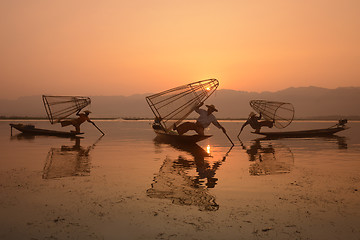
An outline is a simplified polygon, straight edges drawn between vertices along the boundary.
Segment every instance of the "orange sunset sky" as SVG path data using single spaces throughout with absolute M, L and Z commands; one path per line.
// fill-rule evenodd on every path
M 0 98 L 12 99 L 16 97 L 42 94 L 65 95 L 128 95 L 140 93 L 152 93 L 199 80 L 216 77 L 220 82 L 220 89 L 230 89 L 246 91 L 275 91 L 290 87 L 315 86 L 330 88 L 360 85 L 360 0 L 305 0 L 301 1 L 289 0 L 261 0 L 257 1 L 229 0 L 220 1 L 208 0 L 132 0 L 127 1 L 63 0 L 59 1 L 35 0 L 2 0 L 0 4 L 0 27 L 1 31 L 0 58 Z

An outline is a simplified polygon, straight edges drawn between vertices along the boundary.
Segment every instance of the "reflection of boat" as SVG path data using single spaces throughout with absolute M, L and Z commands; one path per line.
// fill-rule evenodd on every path
M 185 159 L 179 156 L 179 160 L 175 161 L 168 158 L 165 159 L 156 177 L 154 177 L 154 181 L 151 186 L 147 191 L 147 195 L 152 198 L 167 199 L 172 200 L 173 204 L 186 205 L 191 205 L 199 207 L 199 210 L 212 211 L 218 210 L 219 206 L 215 201 L 215 197 L 211 195 L 206 187 L 198 185 L 197 180 L 187 174 L 187 168 L 185 163 L 179 164 L 179 163 L 184 161 Z
M 232 149 L 233 147 L 232 145 L 228 150 L 223 156 L 221 160 L 213 161 L 208 161 L 208 158 L 212 158 L 210 152 L 206 151 L 196 143 L 188 144 L 190 143 L 179 142 L 167 139 L 160 138 L 157 136 L 154 140 L 156 144 L 167 144 L 174 148 L 178 150 L 183 151 L 190 153 L 193 157 L 193 161 L 186 160 L 186 162 L 184 157 L 179 156 L 179 162 L 184 166 L 190 165 L 195 166 L 198 175 L 196 178 L 198 182 L 198 186 L 205 178 L 206 180 L 205 185 L 209 188 L 214 188 L 217 183 L 218 178 L 215 178 L 216 170 L 221 166 L 223 162 L 225 162 L 226 158 Z
M 66 177 L 75 176 L 90 176 L 90 152 L 100 140 L 100 138 L 92 145 L 86 148 L 82 147 L 80 144 L 80 138 L 76 138 L 75 145 L 71 146 L 61 146 L 61 148 L 51 148 L 48 153 L 44 167 L 43 172 L 43 179 L 49 179 Z
M 332 136 L 326 137 L 330 140 L 334 140 L 334 142 L 336 142 L 338 146 L 338 149 L 347 149 L 348 147 L 347 143 L 347 139 L 344 137 L 339 136 L 335 135 L 330 135 Z
M 174 140 L 173 138 L 169 138 L 159 135 L 155 137 L 154 142 L 157 144 L 168 144 L 174 148 L 179 150 L 181 151 L 185 151 L 191 154 L 196 159 L 200 158 L 204 159 L 204 157 L 210 157 L 210 155 L 202 148 L 197 144 L 194 142 L 186 142 Z
M 79 133 L 62 131 L 58 131 L 45 129 L 35 128 L 35 126 L 34 125 L 14 124 L 10 124 L 11 128 L 15 128 L 16 129 L 24 134 L 31 135 L 45 135 L 49 136 L 68 137 L 75 137 L 78 135 L 80 135 L 84 133 Z
M 240 140 L 242 147 L 246 152 L 249 156 L 249 161 L 252 162 L 249 168 L 249 173 L 252 175 L 265 175 L 276 174 L 289 173 L 293 164 L 294 158 L 293 154 L 289 148 L 281 144 L 277 143 L 273 143 L 267 140 L 263 139 L 256 139 L 250 147 L 246 147 Z
M 210 154 L 210 150 L 206 151 L 201 147 L 195 143 L 187 143 L 175 141 L 173 139 L 157 137 L 153 140 L 156 146 L 161 147 L 161 144 L 165 144 L 169 145 L 175 149 L 184 152 L 189 153 L 191 156 L 186 157 L 186 154 L 181 154 L 175 159 L 166 158 L 160 168 L 159 172 L 155 177 L 150 189 L 147 190 L 147 195 L 152 198 L 169 199 L 176 204 L 197 206 L 201 210 L 210 211 L 214 211 L 218 210 L 219 206 L 215 201 L 215 197 L 210 194 L 209 189 L 215 187 L 218 180 L 215 176 L 216 172 L 225 160 L 232 147 L 227 151 L 222 159 L 217 161 L 208 160 L 213 158 Z
M 218 178 L 215 178 L 216 171 L 221 165 L 223 161 L 225 161 L 227 155 L 221 160 L 216 161 L 211 163 L 206 159 L 212 156 L 201 147 L 195 143 L 191 144 L 187 143 L 172 141 L 165 141 L 157 136 L 154 140 L 156 144 L 168 144 L 172 147 L 178 150 L 183 151 L 190 153 L 193 157 L 193 159 L 189 160 L 184 157 L 180 155 L 174 163 L 179 167 L 186 169 L 195 168 L 197 175 L 193 179 L 194 183 L 193 183 L 195 187 L 199 187 L 203 184 L 208 188 L 214 188 L 217 183 Z M 203 181 L 206 180 L 206 182 Z
M 334 126 L 328 128 L 318 129 L 307 130 L 293 131 L 273 132 L 261 132 L 255 133 L 257 132 L 251 132 L 257 134 L 264 135 L 269 138 L 295 138 L 308 137 L 327 136 L 332 135 L 340 131 L 342 131 L 347 129 L 350 127 L 345 126 L 346 122 L 340 122 L 345 120 L 339 120 L 339 123 Z
M 146 100 L 155 117 L 155 121 L 153 125 L 153 129 L 157 135 L 162 137 L 171 138 L 175 141 L 188 142 L 194 143 L 205 139 L 212 136 L 204 136 L 192 135 L 194 136 L 185 135 L 179 136 L 177 133 L 173 132 L 174 127 L 177 126 L 185 119 L 203 102 L 216 90 L 219 84 L 218 80 L 213 79 L 204 80 L 195 82 L 174 88 L 155 94 L 146 97 Z

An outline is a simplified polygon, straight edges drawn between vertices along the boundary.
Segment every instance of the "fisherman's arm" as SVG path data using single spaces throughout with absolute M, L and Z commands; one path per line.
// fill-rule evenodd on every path
M 195 109 L 195 112 L 199 113 L 199 111 L 200 107 L 205 103 L 201 102 L 195 107 L 194 111 Z
M 93 123 L 89 117 L 87 115 L 86 119 L 87 118 L 86 120 L 91 123 Z
M 220 129 L 225 133 L 226 133 L 226 130 L 215 118 L 212 122 L 214 125 Z
M 240 134 L 243 130 L 245 126 L 249 124 L 249 123 L 248 119 L 242 126 L 240 131 L 238 135 L 240 135 Z

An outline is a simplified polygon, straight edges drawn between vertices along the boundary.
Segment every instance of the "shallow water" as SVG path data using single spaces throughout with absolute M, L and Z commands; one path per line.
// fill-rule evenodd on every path
M 305 165 L 310 168 L 320 168 L 325 171 L 333 168 L 339 170 L 355 171 L 359 169 L 360 137 L 360 122 L 349 122 L 350 129 L 338 133 L 331 137 L 301 138 L 294 138 L 271 140 L 266 140 L 257 135 L 250 133 L 251 129 L 247 127 L 240 136 L 240 142 L 236 137 L 243 121 L 226 121 L 222 122 L 235 145 L 232 149 L 231 144 L 223 133 L 214 127 L 207 129 L 207 133 L 214 136 L 201 142 L 193 149 L 164 142 L 158 141 L 150 126 L 151 121 L 98 121 L 97 125 L 107 134 L 103 137 L 92 125 L 84 123 L 82 130 L 85 134 L 79 140 L 47 136 L 26 137 L 13 128 L 11 135 L 9 123 L 18 123 L 33 124 L 39 128 L 65 130 L 55 126 L 51 125 L 46 121 L 0 121 L 1 162 L 2 170 L 17 168 L 25 168 L 35 171 L 42 171 L 50 153 L 62 150 L 73 154 L 68 158 L 73 158 L 77 151 L 81 156 L 81 152 L 87 150 L 86 158 L 92 163 L 99 166 L 95 169 L 89 168 L 90 172 L 100 171 L 107 167 L 114 166 L 127 171 L 140 171 L 142 175 L 153 175 L 150 169 L 157 169 L 166 157 L 176 159 L 181 155 L 188 161 L 194 161 L 197 155 L 201 155 L 201 149 L 205 155 L 202 160 L 211 165 L 226 165 L 230 170 L 237 165 L 239 161 L 250 167 L 255 162 L 265 162 L 270 160 L 274 163 L 285 163 L 289 169 L 297 166 L 301 167 Z M 297 130 L 323 128 L 333 125 L 334 122 L 320 121 L 296 121 L 286 130 Z M 226 174 L 222 166 L 218 166 L 213 174 Z M 216 188 L 221 188 L 221 181 L 226 179 L 218 179 Z M 277 172 L 269 172 L 266 174 L 273 174 Z
M 234 148 L 220 129 L 213 127 L 205 131 L 214 136 L 191 147 L 161 142 L 156 139 L 150 121 L 96 121 L 97 126 L 107 134 L 102 137 L 99 131 L 90 124 L 82 124 L 83 138 L 76 139 L 40 136 L 28 137 L 18 133 L 14 128 L 11 133 L 9 124 L 18 122 L 35 125 L 39 128 L 64 130 L 51 125 L 46 121 L 0 121 L 1 173 L 7 173 L 21 169 L 20 174 L 34 173 L 37 179 L 51 186 L 53 181 L 68 183 L 69 178 L 72 186 L 92 187 L 91 194 L 106 192 L 122 192 L 134 198 L 155 204 L 169 203 L 176 208 L 181 205 L 185 210 L 189 205 L 197 210 L 215 212 L 220 216 L 225 213 L 220 209 L 233 209 L 244 195 L 257 196 L 264 201 L 270 201 L 274 195 L 280 199 L 284 191 L 279 184 L 285 183 L 298 186 L 302 185 L 296 177 L 299 172 L 308 171 L 315 175 L 341 177 L 359 177 L 360 161 L 360 122 L 348 122 L 349 129 L 338 133 L 332 137 L 304 138 L 269 140 L 262 139 L 252 133 L 249 126 L 243 130 L 240 141 L 236 137 L 243 121 L 225 121 L 221 122 L 234 142 Z M 313 129 L 328 127 L 336 123 L 328 121 L 294 121 L 287 130 Z M 93 187 L 86 183 L 86 179 L 102 183 Z M 325 182 L 316 183 L 318 188 L 323 188 L 329 183 Z M 357 191 L 358 183 L 356 180 L 353 191 Z

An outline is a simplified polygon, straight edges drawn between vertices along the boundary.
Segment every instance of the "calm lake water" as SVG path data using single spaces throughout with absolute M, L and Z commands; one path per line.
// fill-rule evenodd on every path
M 222 131 L 213 126 L 205 131 L 214 136 L 191 148 L 162 142 L 155 139 L 155 134 L 151 128 L 151 121 L 96 121 L 97 126 L 107 134 L 102 137 L 98 130 L 88 123 L 82 124 L 83 138 L 76 139 L 41 136 L 25 137 L 14 129 L 11 136 L 9 123 L 18 123 L 33 124 L 39 128 L 66 130 L 73 129 L 50 125 L 48 121 L 0 121 L 1 171 L 7 172 L 17 169 L 24 169 L 28 172 L 36 173 L 40 181 L 65 181 L 71 177 L 74 184 L 87 178 L 98 177 L 105 181 L 107 186 L 117 186 L 109 187 L 108 191 L 118 191 L 121 185 L 121 191 L 148 201 L 172 202 L 174 206 L 191 205 L 202 211 L 216 211 L 222 208 L 231 208 L 237 199 L 249 192 L 263 194 L 272 191 L 263 181 L 290 182 L 293 175 L 301 171 L 310 171 L 317 175 L 357 176 L 360 168 L 360 122 L 348 122 L 349 129 L 330 137 L 265 140 L 251 133 L 248 125 L 241 135 L 241 142 L 236 137 L 243 121 L 221 121 L 235 144 L 233 148 Z M 325 128 L 335 124 L 335 121 L 295 121 L 286 130 L 296 130 Z
M 199 143 L 194 149 L 157 141 L 155 134 L 151 128 L 151 121 L 96 121 L 97 125 L 107 134 L 102 137 L 98 130 L 90 124 L 84 123 L 81 130 L 85 133 L 80 140 L 47 136 L 26 137 L 13 128 L 11 135 L 9 123 L 17 123 L 32 124 L 39 128 L 62 130 L 68 130 L 73 128 L 61 128 L 55 125 L 51 125 L 46 121 L 0 121 L 1 164 L 3 170 L 17 168 L 25 168 L 35 171 L 43 171 L 45 165 L 49 159 L 49 154 L 59 155 L 60 151 L 71 153 L 70 157 L 77 152 L 87 151 L 86 156 L 89 160 L 90 174 L 110 168 L 114 171 L 134 171 L 133 178 L 129 184 L 144 185 L 152 183 L 141 182 L 142 177 L 135 174 L 152 176 L 156 175 L 165 158 L 178 159 L 180 155 L 191 165 L 184 167 L 187 173 L 197 175 L 198 179 L 203 179 L 200 168 L 196 174 L 193 170 L 202 167 L 190 163 L 202 156 L 206 169 L 213 166 L 212 173 L 218 179 L 215 184 L 217 189 L 222 189 L 221 181 L 234 181 L 232 189 L 236 189 L 236 180 L 227 175 L 226 169 L 233 169 L 240 163 L 249 165 L 250 170 L 254 162 L 270 160 L 274 163 L 285 163 L 288 171 L 297 166 L 305 166 L 311 168 L 320 168 L 324 170 L 333 166 L 339 171 L 357 171 L 360 163 L 360 121 L 348 122 L 349 129 L 338 133 L 332 137 L 301 138 L 270 140 L 263 139 L 258 135 L 250 133 L 251 129 L 248 125 L 240 136 L 241 142 L 236 137 L 243 121 L 226 121 L 222 122 L 235 145 L 233 148 L 224 134 L 214 126 L 207 129 L 206 133 L 214 136 Z M 298 130 L 324 128 L 334 125 L 335 121 L 294 121 L 286 130 Z M 276 173 L 276 168 L 273 172 L 265 172 L 269 174 Z M 251 170 L 247 173 L 243 175 L 251 175 Z M 199 184 L 207 184 L 205 180 Z

